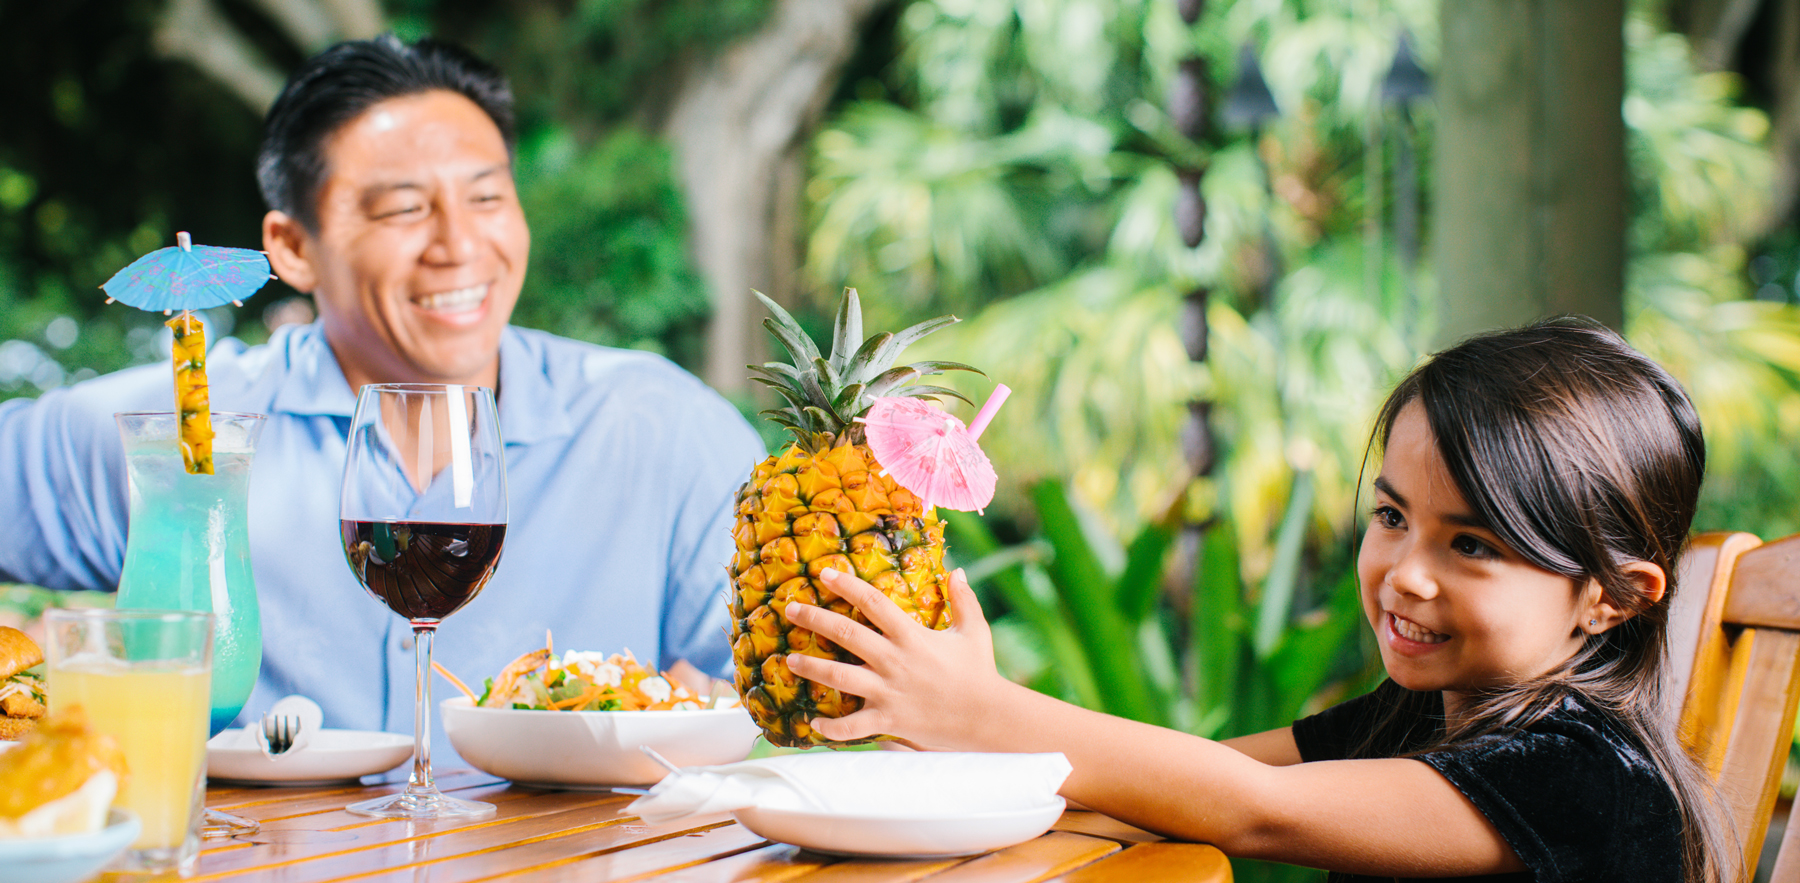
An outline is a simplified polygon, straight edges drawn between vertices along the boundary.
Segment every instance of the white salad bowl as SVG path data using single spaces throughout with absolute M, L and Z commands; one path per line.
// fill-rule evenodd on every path
M 465 695 L 442 701 L 440 715 L 452 746 L 465 761 L 479 770 L 525 785 L 557 789 L 602 789 L 614 786 L 643 787 L 658 782 L 669 772 L 640 750 L 646 745 L 677 766 L 714 765 L 744 761 L 760 731 L 744 708 L 656 711 L 565 711 L 477 708 Z

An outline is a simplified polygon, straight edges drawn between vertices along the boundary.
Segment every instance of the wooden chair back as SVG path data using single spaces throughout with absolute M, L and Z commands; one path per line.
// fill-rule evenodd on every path
M 1714 776 L 1744 851 L 1744 868 L 1754 870 L 1760 857 L 1793 738 L 1795 713 L 1800 706 L 1800 535 L 1766 543 L 1747 533 L 1711 533 L 1696 537 L 1682 563 L 1669 629 L 1674 693 L 1685 696 L 1679 724 L 1682 741 Z M 1775 883 L 1800 883 L 1800 848 L 1788 848 L 1800 838 L 1800 824 L 1787 825 L 1771 879 Z M 1691 655 L 1676 648 L 1691 648 Z

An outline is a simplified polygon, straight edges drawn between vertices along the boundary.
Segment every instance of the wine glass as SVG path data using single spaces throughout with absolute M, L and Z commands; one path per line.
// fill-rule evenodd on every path
M 474 598 L 490 578 L 501 552 L 507 521 L 507 499 L 503 455 L 493 391 L 482 387 L 433 384 L 375 384 L 361 387 L 350 430 L 342 491 L 341 532 L 349 568 L 371 595 L 408 620 L 414 630 L 416 663 L 414 768 L 407 788 L 397 794 L 348 806 L 350 812 L 386 818 L 425 819 L 494 815 L 494 805 L 443 796 L 432 781 L 429 745 L 432 640 L 438 623 Z

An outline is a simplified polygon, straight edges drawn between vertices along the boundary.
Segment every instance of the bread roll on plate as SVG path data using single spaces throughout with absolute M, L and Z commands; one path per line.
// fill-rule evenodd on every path
M 24 672 L 44 661 L 42 651 L 30 637 L 18 629 L 0 626 L 0 740 L 18 740 L 33 729 L 37 720 L 46 714 L 44 682 Z
M 114 739 L 91 728 L 80 708 L 73 708 L 45 720 L 18 745 L 0 753 L 0 839 L 43 837 L 92 832 L 104 827 L 111 802 L 126 773 L 123 756 Z

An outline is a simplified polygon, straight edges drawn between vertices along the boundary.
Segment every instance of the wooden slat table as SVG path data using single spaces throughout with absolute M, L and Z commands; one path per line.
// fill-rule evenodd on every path
M 520 788 L 473 770 L 446 770 L 437 778 L 443 791 L 496 804 L 498 815 L 485 820 L 423 823 L 372 819 L 344 812 L 344 805 L 399 790 L 401 784 L 271 789 L 212 787 L 206 805 L 259 820 L 262 831 L 246 840 L 207 841 L 192 881 L 269 881 L 273 883 L 404 880 L 413 883 L 476 883 L 480 881 L 658 881 L 662 883 L 787 883 L 897 883 L 926 880 L 932 883 L 1022 883 L 1026 881 L 1230 883 L 1230 866 L 1221 852 L 1209 845 L 1165 842 L 1146 832 L 1092 812 L 1069 811 L 1050 832 L 1032 841 L 976 857 L 941 860 L 852 860 L 823 855 L 763 840 L 721 814 L 650 827 L 624 811 L 632 797 L 608 792 L 562 792 Z

